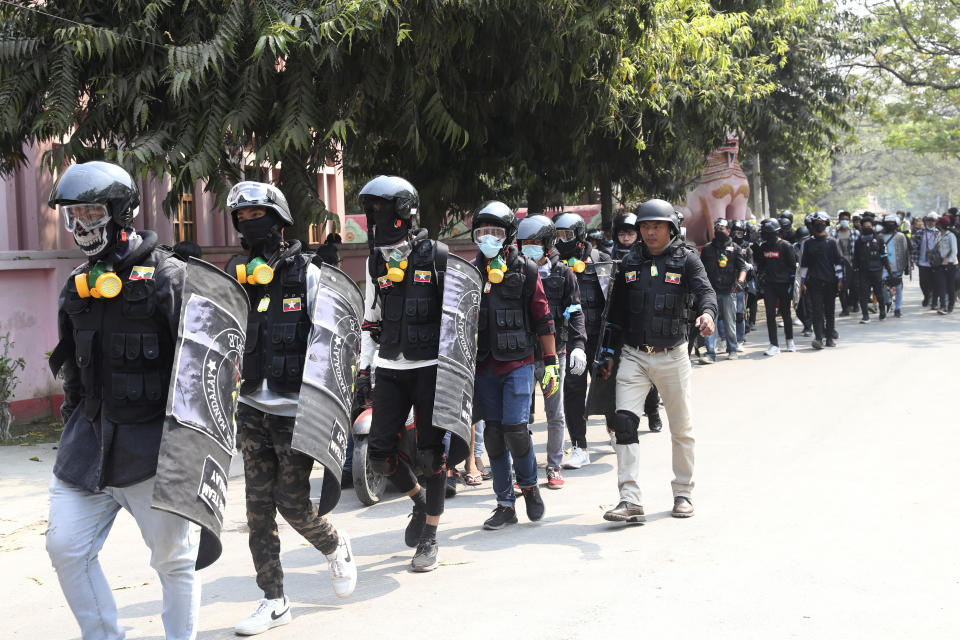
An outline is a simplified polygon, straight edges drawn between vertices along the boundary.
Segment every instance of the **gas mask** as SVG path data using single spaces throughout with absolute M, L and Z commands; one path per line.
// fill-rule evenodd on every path
M 402 282 L 405 277 L 405 271 L 408 265 L 407 258 L 411 252 L 412 248 L 408 240 L 403 240 L 402 242 L 388 246 L 379 247 L 384 259 L 387 263 L 387 279 L 393 282 Z

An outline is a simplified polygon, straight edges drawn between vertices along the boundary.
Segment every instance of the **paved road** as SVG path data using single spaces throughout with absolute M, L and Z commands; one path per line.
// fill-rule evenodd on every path
M 697 457 L 696 517 L 684 521 L 670 518 L 669 434 L 642 434 L 646 526 L 629 528 L 604 523 L 600 514 L 617 501 L 613 454 L 598 420 L 590 427 L 592 466 L 568 473 L 566 489 L 546 493 L 547 517 L 541 524 L 526 523 L 496 533 L 479 529 L 494 504 L 489 483 L 465 491 L 449 502 L 440 533 L 442 567 L 430 575 L 407 572 L 410 553 L 401 540 L 410 503 L 398 497 L 366 509 L 348 492 L 332 519 L 352 535 L 361 573 L 356 594 L 343 602 L 333 595 L 323 558 L 284 524 L 281 529 L 288 593 L 294 602 L 294 623 L 267 633 L 268 638 L 338 637 L 453 637 L 595 638 L 603 635 L 708 638 L 956 638 L 960 633 L 954 610 L 960 599 L 960 554 L 957 543 L 960 424 L 956 414 L 960 358 L 960 315 L 944 318 L 919 310 L 919 291 L 911 285 L 904 318 L 858 326 L 855 319 L 842 319 L 840 348 L 815 353 L 804 338 L 797 353 L 764 358 L 765 338 L 755 331 L 742 360 L 698 368 L 694 374 Z M 46 514 L 46 486 L 54 452 L 47 447 L 0 448 L 0 573 L 0 637 L 36 640 L 79 636 L 42 546 Z M 233 625 L 250 612 L 258 596 L 246 543 L 241 480 L 231 486 L 222 560 L 203 573 L 202 639 L 231 638 Z M 101 556 L 131 638 L 162 638 L 158 580 L 147 567 L 148 554 L 131 519 L 122 513 Z M 536 446 L 542 464 L 545 435 L 541 415 Z

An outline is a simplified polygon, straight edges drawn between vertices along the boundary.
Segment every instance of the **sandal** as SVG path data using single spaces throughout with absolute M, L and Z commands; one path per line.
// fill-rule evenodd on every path
M 464 481 L 467 486 L 477 486 L 481 484 L 483 480 L 482 474 L 471 474 L 467 473 L 469 474 L 464 474 Z

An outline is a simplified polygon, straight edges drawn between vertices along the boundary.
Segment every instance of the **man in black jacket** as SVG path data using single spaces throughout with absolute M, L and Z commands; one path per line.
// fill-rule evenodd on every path
M 714 236 L 711 242 L 704 247 L 700 256 L 711 285 L 716 292 L 718 305 L 717 331 L 706 339 L 707 353 L 699 360 L 703 364 L 710 364 L 716 361 L 716 347 L 718 334 L 725 334 L 728 359 L 735 360 L 738 356 L 738 346 L 736 330 L 736 294 L 744 289 L 746 274 L 746 263 L 738 245 L 730 239 L 730 224 L 728 220 L 721 218 L 714 222 Z
M 796 272 L 796 260 L 793 246 L 787 241 L 780 238 L 780 223 L 769 218 L 762 221 L 760 230 L 763 241 L 755 253 L 759 275 L 763 284 L 766 319 L 770 344 L 764 355 L 773 356 L 780 352 L 778 341 L 776 318 L 778 308 L 783 321 L 786 344 L 786 350 L 792 352 L 796 350 L 793 338 L 793 326 L 791 314 L 792 287 Z
M 609 319 L 611 340 L 606 346 L 608 358 L 601 372 L 605 377 L 611 374 L 614 352 L 621 350 L 621 363 L 617 374 L 616 413 L 613 423 L 618 469 L 619 505 L 603 514 L 607 521 L 641 523 L 645 520 L 638 480 L 640 468 L 638 431 L 639 413 L 651 385 L 656 384 L 664 399 L 672 441 L 674 516 L 683 518 L 693 516 L 692 502 L 694 453 L 692 421 L 691 367 L 686 348 L 690 315 L 696 316 L 693 326 L 706 336 L 713 332 L 717 306 L 715 295 L 696 252 L 686 247 L 680 236 L 680 225 L 671 204 L 662 200 L 649 200 L 636 212 L 644 243 L 637 243 L 625 258 L 617 275 Z
M 151 553 L 151 564 L 161 578 L 163 603 L 162 619 L 168 640 L 190 640 L 197 636 L 201 584 L 194 574 L 200 539 L 188 520 L 151 507 L 180 314 L 186 264 L 166 247 L 158 246 L 155 232 L 134 230 L 140 198 L 135 181 L 121 167 L 105 162 L 89 162 L 68 167 L 54 187 L 48 204 L 58 209 L 88 261 L 74 270 L 60 295 L 58 320 L 60 341 L 51 358 L 52 369 L 63 373 L 64 402 L 62 413 L 65 425 L 59 444 L 50 490 L 49 527 L 44 541 L 65 596 L 85 638 L 124 638 L 114 597 L 97 558 L 119 510 L 125 509 L 133 516 Z
M 884 320 L 886 316 L 882 284 L 882 274 L 887 262 L 886 247 L 879 235 L 875 234 L 873 228 L 874 218 L 872 213 L 866 211 L 861 218 L 861 235 L 856 243 L 854 251 L 854 269 L 859 275 L 860 306 L 862 317 L 859 324 L 869 323 L 869 305 L 871 301 L 871 292 L 878 302 L 879 320 Z
M 813 236 L 805 242 L 801 262 L 801 276 L 805 295 L 810 301 L 813 325 L 815 337 L 811 345 L 816 349 L 822 349 L 826 337 L 826 347 L 835 347 L 834 331 L 835 321 L 835 298 L 842 283 L 844 268 L 843 258 L 836 240 L 828 237 L 826 231 L 829 224 L 829 215 L 823 211 L 818 211 L 810 215 L 810 223 Z

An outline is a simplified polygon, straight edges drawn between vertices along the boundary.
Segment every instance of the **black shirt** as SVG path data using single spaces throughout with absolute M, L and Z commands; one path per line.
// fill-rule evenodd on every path
M 843 258 L 836 240 L 823 236 L 814 236 L 806 241 L 804 245 L 801 260 L 801 267 L 808 269 L 806 279 L 824 282 L 832 282 L 836 280 L 838 268 L 842 274 Z
M 726 294 L 730 293 L 734 283 L 738 279 L 741 272 L 746 270 L 746 264 L 739 246 L 728 239 L 721 244 L 715 239 L 704 247 L 701 253 L 701 259 L 710 282 L 717 294 Z M 721 260 L 724 266 L 720 266 Z
M 758 272 L 764 277 L 766 282 L 781 284 L 789 283 L 794 280 L 796 269 L 796 259 L 793 247 L 789 242 L 781 239 L 772 244 L 764 240 L 756 254 Z

